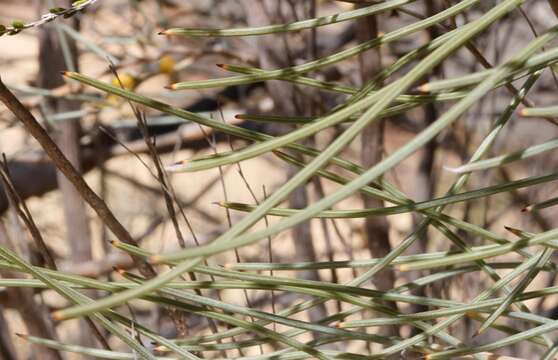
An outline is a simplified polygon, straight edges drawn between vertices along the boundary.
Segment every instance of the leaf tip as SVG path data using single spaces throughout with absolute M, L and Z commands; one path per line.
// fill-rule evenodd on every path
M 169 165 L 165 167 L 165 170 L 172 173 L 181 171 L 185 168 L 189 161 L 187 160 L 183 160 L 170 165 Z
M 508 231 L 513 233 L 517 232 L 517 229 L 515 229 L 509 226 L 504 225 L 504 229 Z
M 419 92 L 430 92 L 430 85 L 427 83 L 421 85 L 416 88 Z
M 444 165 L 443 168 L 445 170 L 452 173 L 459 173 L 463 172 L 461 170 L 462 167 L 452 167 Z
M 404 272 L 409 271 L 409 266 L 404 264 L 405 265 L 400 265 L 398 269 L 400 270 L 398 271 Z
M 505 230 L 509 231 L 511 233 L 516 236 L 521 237 L 522 235 L 522 231 L 518 229 L 508 226 L 504 226 Z
M 61 313 L 59 312 L 61 311 L 56 311 L 52 313 L 51 312 L 50 318 L 51 316 L 52 320 L 57 321 L 61 321 L 63 318 Z

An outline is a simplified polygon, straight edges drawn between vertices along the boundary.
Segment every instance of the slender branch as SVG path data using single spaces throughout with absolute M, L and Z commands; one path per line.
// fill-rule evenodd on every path
M 56 270 L 56 266 L 53 255 L 47 246 L 26 205 L 17 192 L 10 177 L 6 159 L 4 153 L 2 161 L 0 163 L 0 177 L 6 191 L 6 194 L 12 203 L 15 210 L 18 215 L 27 227 L 36 246 L 47 266 L 51 269 Z
M 14 35 L 26 29 L 40 26 L 50 22 L 60 17 L 66 18 L 74 15 L 83 10 L 88 6 L 98 1 L 99 0 L 81 0 L 79 1 L 75 1 L 70 8 L 61 8 L 59 7 L 50 9 L 49 13 L 43 14 L 40 19 L 26 24 L 20 21 L 13 21 L 11 25 L 9 26 L 0 25 L 0 36 L 7 34 L 8 35 Z
M 34 117 L 9 90 L 0 79 L 0 100 L 24 125 L 27 130 L 39 143 L 55 165 L 66 177 L 74 186 L 86 202 L 90 205 L 100 218 L 119 240 L 130 245 L 138 245 L 133 237 L 116 218 L 106 204 L 89 186 L 85 181 L 82 176 L 68 160 L 48 134 L 41 126 Z M 154 269 L 143 259 L 138 257 L 134 257 L 134 262 L 142 274 L 147 277 L 153 277 L 156 275 Z

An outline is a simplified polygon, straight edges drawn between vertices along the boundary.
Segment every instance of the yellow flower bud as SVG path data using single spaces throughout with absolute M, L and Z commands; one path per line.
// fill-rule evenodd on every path
M 159 63 L 159 68 L 160 72 L 166 74 L 170 74 L 174 72 L 176 63 L 173 57 L 169 55 L 165 55 L 160 58 Z
M 118 87 L 123 87 L 123 88 L 128 90 L 132 90 L 136 87 L 137 83 L 136 78 L 133 76 L 127 73 L 123 74 L 119 74 L 117 78 L 113 78 L 111 82 L 113 86 Z
M 119 88 L 123 88 L 127 90 L 134 90 L 138 83 L 137 78 L 132 75 L 128 73 L 124 73 L 122 74 L 118 74 L 118 78 L 114 77 L 111 81 L 112 85 Z M 106 98 L 108 105 L 115 107 L 123 103 L 123 99 L 116 95 L 108 94 Z

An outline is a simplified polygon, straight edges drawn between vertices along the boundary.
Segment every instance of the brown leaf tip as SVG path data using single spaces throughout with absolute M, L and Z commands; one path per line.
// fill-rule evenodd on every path
M 51 318 L 55 321 L 61 321 L 62 319 L 62 317 L 59 311 L 56 311 L 50 314 Z
M 417 87 L 417 89 L 420 93 L 421 92 L 425 93 L 430 92 L 430 87 L 428 83 L 424 83 L 426 84 L 423 84 Z

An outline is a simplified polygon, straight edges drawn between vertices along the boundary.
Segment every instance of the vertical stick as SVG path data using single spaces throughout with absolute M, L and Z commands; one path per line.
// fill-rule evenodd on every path
M 391 247 L 389 233 L 389 224 L 386 217 L 372 216 L 365 219 L 364 228 L 364 235 L 367 245 L 372 257 L 382 258 L 391 252 Z M 368 168 L 381 161 L 384 150 L 384 134 L 385 120 L 379 120 L 366 127 L 361 134 L 361 159 L 363 168 Z M 361 78 L 363 84 L 369 79 L 373 78 L 382 68 L 382 62 L 381 51 L 379 47 L 359 55 Z M 378 20 L 376 16 L 369 16 L 357 20 L 357 39 L 362 42 L 378 37 Z M 390 267 L 377 274 L 372 280 L 377 289 L 385 291 L 393 289 L 395 281 L 395 273 Z M 383 207 L 383 202 L 374 198 L 363 196 L 364 208 L 378 208 Z M 399 335 L 397 327 L 387 327 L 382 329 L 382 335 Z M 397 306 L 392 303 L 385 303 L 390 306 Z

